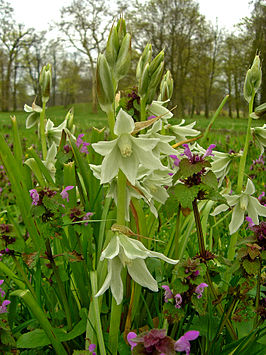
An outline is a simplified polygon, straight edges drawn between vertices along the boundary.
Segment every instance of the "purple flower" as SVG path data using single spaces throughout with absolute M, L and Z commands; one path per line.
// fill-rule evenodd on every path
M 150 120 L 156 117 L 157 116 L 152 115 L 148 117 L 147 120 Z
M 131 347 L 131 349 L 132 351 L 134 347 L 137 346 L 137 343 L 135 343 L 131 340 L 137 337 L 137 334 L 133 332 L 129 332 L 127 336 L 127 340 Z
M 87 147 L 91 144 L 87 142 L 85 142 L 81 139 L 84 137 L 84 134 L 80 134 L 77 138 L 76 140 L 76 144 L 79 149 L 80 147 L 80 152 L 83 153 L 89 154 Z
M 179 294 L 177 294 L 174 296 L 176 304 L 175 307 L 176 308 L 180 309 L 181 308 L 182 300 L 182 296 Z
M 183 144 L 183 146 L 185 149 L 184 148 L 184 153 L 180 155 L 186 155 L 189 159 L 190 160 L 194 159 L 193 158 L 193 156 L 188 145 L 189 144 Z
M 67 187 L 63 189 L 61 193 L 60 193 L 63 199 L 67 199 L 67 202 L 69 202 L 69 196 L 67 191 L 68 191 L 74 188 L 74 186 L 67 186 Z
M 33 201 L 32 200 L 32 205 L 37 205 L 39 200 L 39 195 L 36 189 L 33 189 L 29 190 L 30 194 L 30 198 L 31 197 Z
M 173 159 L 174 166 L 173 167 L 175 166 L 178 167 L 180 162 L 180 158 L 179 160 L 176 155 L 169 155 L 169 157 Z
M 212 151 L 216 146 L 215 144 L 211 144 L 207 149 L 204 155 L 203 154 L 203 158 L 207 157 L 208 156 L 214 156 L 214 153 L 213 155 Z
M 197 297 L 198 299 L 201 298 L 204 291 L 204 288 L 209 286 L 207 285 L 209 284 L 203 283 L 202 283 L 198 285 L 195 290 L 195 293 L 199 294 L 198 295 Z
M 95 353 L 94 351 L 96 347 L 96 345 L 95 344 L 91 344 L 90 343 L 89 348 L 88 350 L 93 354 L 91 355 L 96 355 L 96 351 Z
M 3 313 L 7 313 L 7 308 L 6 306 L 12 302 L 8 300 L 4 300 L 2 303 L 2 305 L 0 307 L 0 314 Z
M 179 351 L 180 352 L 185 351 L 187 355 L 191 354 L 190 353 L 190 341 L 197 339 L 199 335 L 199 331 L 188 331 L 176 341 L 175 346 L 175 351 Z
M 94 213 L 92 212 L 88 212 L 84 215 L 86 216 L 83 216 L 82 220 L 89 220 L 90 218 Z M 89 225 L 87 224 L 89 223 L 84 223 L 85 226 Z
M 1 297 L 4 297 L 5 293 L 5 292 L 6 291 L 2 290 L 1 286 L 0 289 L 0 293 Z M 3 284 L 4 280 L 0 280 L 0 287 L 2 284 Z
M 246 220 L 249 224 L 248 225 L 249 228 L 253 227 L 255 225 L 252 219 L 252 218 L 247 216 L 246 219 Z
M 170 289 L 168 285 L 162 285 L 162 288 L 165 290 L 164 299 L 165 302 L 168 303 L 168 300 L 174 298 L 173 294 Z

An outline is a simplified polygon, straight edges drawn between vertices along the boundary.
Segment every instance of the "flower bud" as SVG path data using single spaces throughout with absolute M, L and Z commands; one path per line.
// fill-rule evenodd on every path
M 252 97 L 254 95 L 252 94 L 257 92 L 261 84 L 262 74 L 260 63 L 260 59 L 258 55 L 256 55 L 254 59 L 253 63 L 251 67 L 247 72 L 244 85 L 244 96 L 247 102 L 251 102 L 250 101 Z
M 51 88 L 52 88 L 52 75 L 51 66 L 52 65 L 48 64 L 42 68 L 39 79 L 40 88 L 41 88 L 42 99 L 45 103 L 49 100 Z
M 114 74 L 114 78 L 118 81 L 124 77 L 127 73 L 129 69 L 131 62 L 131 36 L 128 32 L 123 39 L 118 55 L 117 60 L 115 66 Z
M 147 44 L 141 56 L 137 65 L 136 72 L 136 76 L 137 80 L 140 80 L 141 77 L 145 67 L 147 63 L 149 63 L 151 60 L 152 52 L 152 48 L 151 44 Z
M 150 74 L 152 75 L 157 69 L 163 61 L 164 59 L 164 51 L 162 50 L 152 61 L 150 64 Z
M 110 31 L 106 47 L 105 54 L 107 61 L 110 67 L 113 67 L 115 64 L 117 57 L 119 49 L 119 43 L 117 31 L 117 27 L 113 25 Z
M 118 23 L 116 27 L 117 31 L 119 47 L 122 45 L 123 38 L 125 37 L 126 33 L 126 23 L 124 19 L 122 18 L 121 17 L 118 21 Z
M 71 132 L 74 126 L 74 117 L 73 108 L 71 108 L 68 112 L 65 117 L 66 124 L 66 128 L 70 130 Z
M 171 99 L 173 91 L 173 80 L 171 74 L 172 73 L 168 70 L 166 74 L 164 76 L 161 82 L 160 87 L 160 93 L 158 99 L 158 101 L 166 101 Z
M 139 81 L 139 85 L 138 92 L 140 96 L 144 96 L 148 88 L 150 82 L 149 69 L 149 63 L 146 63 L 146 64 L 143 71 Z
M 98 100 L 101 107 L 103 111 L 107 112 L 110 108 L 114 100 L 114 90 L 113 85 L 112 78 L 109 66 L 105 56 L 101 53 L 98 58 L 96 72 L 96 83 Z
M 150 80 L 149 87 L 147 95 L 147 104 L 149 104 L 153 101 L 157 88 L 159 84 L 160 83 L 164 68 L 164 62 L 161 62 L 157 69 L 156 70 L 153 74 Z

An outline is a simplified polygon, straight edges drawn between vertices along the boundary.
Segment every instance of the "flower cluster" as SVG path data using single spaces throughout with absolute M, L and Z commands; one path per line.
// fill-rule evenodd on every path
M 8 312 L 7 307 L 7 305 L 11 303 L 11 301 L 7 300 L 3 300 L 0 304 L 0 314 L 6 313 Z M 0 287 L 0 295 L 2 299 L 5 295 L 5 291 Z M 0 286 L 4 283 L 4 280 L 0 280 Z
M 142 333 L 138 335 L 134 332 L 128 333 L 127 338 L 129 344 L 131 348 L 133 354 L 152 354 L 169 355 L 173 355 L 177 352 L 185 351 L 186 355 L 190 355 L 191 344 L 190 346 L 190 341 L 197 339 L 199 335 L 199 332 L 194 330 L 187 332 L 176 341 L 174 341 L 171 337 L 167 336 L 167 331 L 164 329 L 151 329 L 150 331 Z
M 77 138 L 76 141 L 76 145 L 79 149 L 81 153 L 89 154 L 88 150 L 88 146 L 91 144 L 89 142 L 85 142 L 81 139 L 84 137 L 84 134 L 80 134 Z

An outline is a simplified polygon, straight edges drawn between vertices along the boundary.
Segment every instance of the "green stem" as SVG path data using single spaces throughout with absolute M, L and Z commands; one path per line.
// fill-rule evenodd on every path
M 23 269 L 21 265 L 15 256 L 12 257 L 14 262 L 16 266 L 16 268 L 20 273 L 25 283 L 31 292 L 35 299 L 37 298 L 34 290 Z
M 236 243 L 237 243 L 238 236 L 238 232 L 235 233 L 231 235 L 231 236 L 229 245 L 227 258 L 230 260 L 233 260 L 235 256 Z
M 176 219 L 175 237 L 174 244 L 174 258 L 177 259 L 178 259 L 179 249 L 180 230 L 181 228 L 180 222 L 181 216 L 181 206 L 179 203 L 178 207 Z
M 56 352 L 59 355 L 67 355 L 67 353 L 65 349 L 61 343 L 57 338 L 50 323 L 47 318 L 43 311 L 38 304 L 32 295 L 29 290 L 20 290 L 20 289 L 15 291 L 10 294 L 12 296 L 16 296 L 21 297 L 31 311 L 39 322 L 41 326 L 45 332 Z
M 105 355 L 106 353 L 105 347 L 102 330 L 100 315 L 99 302 L 97 297 L 93 297 L 92 301 L 93 305 L 94 314 L 95 320 L 96 329 L 98 344 L 99 344 L 100 354 Z M 91 279 L 92 293 L 93 295 L 97 293 L 97 287 L 98 289 L 97 282 L 97 271 L 91 271 L 90 274 Z
M 257 311 L 258 311 L 260 296 L 260 290 L 261 274 L 261 270 L 262 264 L 260 259 L 260 265 L 257 276 L 256 294 L 255 303 L 255 307 L 256 311 Z M 255 318 L 254 317 L 253 329 L 255 329 L 258 325 L 258 321 L 259 317 L 258 312 L 256 312 Z
M 62 281 L 53 257 L 51 247 L 48 239 L 46 242 L 47 255 L 52 267 L 56 280 L 58 285 L 59 293 L 61 297 L 62 304 L 64 309 L 67 321 L 67 328 L 69 332 L 72 328 L 71 314 L 69 305 L 66 294 L 64 285 Z
M 119 331 L 121 319 L 122 307 L 122 303 L 118 306 L 113 296 L 112 298 L 111 313 L 110 325 L 109 336 L 109 343 L 110 351 L 112 355 L 116 355 L 117 353 L 118 343 Z M 117 222 L 120 226 L 125 224 L 125 219 L 126 197 L 126 182 L 127 180 L 125 175 L 120 169 L 118 173 L 117 190 Z M 123 281 L 125 280 L 126 274 L 125 270 L 122 270 L 122 274 L 121 276 Z
M 40 132 L 41 144 L 42 148 L 43 160 L 45 160 L 47 155 L 47 149 L 45 133 L 45 117 L 46 103 L 44 102 L 43 101 L 42 110 L 40 113 Z
M 255 95 L 255 92 L 253 88 L 253 91 L 251 99 L 249 103 L 249 114 L 247 130 L 246 135 L 245 143 L 244 147 L 243 154 L 241 157 L 239 167 L 238 173 L 237 192 L 238 194 L 241 193 L 243 185 L 244 176 L 245 170 L 246 161 L 248 150 L 251 133 L 251 129 L 252 117 L 250 117 L 250 115 L 253 111 L 253 107 Z
M 107 113 L 109 127 L 110 131 L 110 135 L 111 139 L 114 139 L 115 137 L 114 131 L 115 121 L 115 116 L 113 108 L 113 105 L 110 110 Z
M 229 97 L 229 95 L 226 95 L 222 101 L 218 108 L 214 114 L 209 124 L 204 133 L 203 137 L 201 139 L 200 144 L 203 145 L 203 142 L 204 144 L 207 137 L 212 126 L 216 119 L 219 115 L 221 111 Z
M 204 242 L 204 238 L 201 225 L 200 216 L 197 204 L 197 200 L 195 199 L 192 203 L 194 216 L 195 220 L 197 233 L 198 239 L 200 256 L 201 256 L 204 258 L 206 256 L 206 252 Z
M 141 121 L 145 121 L 146 119 L 146 100 L 143 96 L 141 99 L 140 105 L 141 103 Z

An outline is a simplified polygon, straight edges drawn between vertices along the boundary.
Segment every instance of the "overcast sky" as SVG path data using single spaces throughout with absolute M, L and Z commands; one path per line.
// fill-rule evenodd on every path
M 28 27 L 33 27 L 39 30 L 46 30 L 50 22 L 58 20 L 61 6 L 70 4 L 73 0 L 9 0 L 12 6 L 15 10 L 15 17 L 18 22 L 24 24 Z M 224 27 L 230 31 L 233 29 L 233 25 L 238 23 L 240 19 L 246 16 L 249 16 L 251 9 L 249 5 L 249 0 L 198 0 L 200 7 L 200 12 L 209 20 L 215 24 L 217 17 L 219 28 Z

